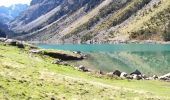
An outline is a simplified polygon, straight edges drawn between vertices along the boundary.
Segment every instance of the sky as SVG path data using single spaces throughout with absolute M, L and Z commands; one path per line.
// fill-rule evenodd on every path
M 29 5 L 31 1 L 32 0 L 0 0 L 0 6 L 4 6 L 8 7 L 14 4 L 19 4 L 17 3 L 24 4 L 28 4 Z

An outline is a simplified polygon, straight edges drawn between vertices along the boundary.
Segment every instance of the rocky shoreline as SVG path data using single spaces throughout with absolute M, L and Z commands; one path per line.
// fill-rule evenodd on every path
M 170 82 L 170 73 L 160 76 L 156 75 L 150 76 L 148 76 L 144 74 L 138 70 L 136 69 L 135 71 L 128 74 L 129 73 L 118 71 L 120 70 L 115 70 L 111 72 L 106 73 L 100 70 L 98 71 L 93 70 L 89 69 L 86 67 L 82 65 L 78 66 L 69 65 L 67 62 L 61 61 L 60 63 L 56 63 L 58 64 L 66 66 L 71 66 L 75 69 L 80 71 L 85 72 L 92 74 L 94 74 L 98 76 L 105 76 L 115 78 L 125 79 L 132 80 L 158 80 L 163 81 Z
M 99 41 L 88 41 L 84 44 L 170 44 L 170 41 L 163 41 L 149 40 L 113 40 L 109 41 L 101 41 L 103 42 Z
M 111 41 L 101 41 L 103 42 L 99 41 L 88 41 L 84 43 L 74 43 L 75 44 L 170 44 L 170 41 L 162 41 L 148 40 L 115 40 Z M 55 44 L 53 43 L 43 41 L 27 41 L 28 43 L 33 44 Z M 73 42 L 70 41 L 69 43 L 65 42 L 64 43 L 58 42 L 60 43 L 54 43 L 57 44 L 73 44 Z
M 57 64 L 67 66 L 71 66 L 75 69 L 84 72 L 86 72 L 97 75 L 98 76 L 116 77 L 119 77 L 121 79 L 138 80 L 158 80 L 170 82 L 170 73 L 160 76 L 156 75 L 150 76 L 148 76 L 142 73 L 138 70 L 136 70 L 133 72 L 128 74 L 128 73 L 117 70 L 111 72 L 105 73 L 102 71 L 101 70 L 97 72 L 93 70 L 89 69 L 86 67 L 82 65 L 78 66 L 74 66 L 67 63 L 66 61 L 73 60 L 82 60 L 86 58 L 86 55 L 81 53 L 82 52 L 76 51 L 78 52 L 72 52 L 72 54 L 67 53 L 63 53 L 55 51 L 45 51 L 38 48 L 23 41 L 14 40 L 12 39 L 0 38 L 0 42 L 5 43 L 3 44 L 8 45 L 15 46 L 22 49 L 26 47 L 27 46 L 29 46 L 30 50 L 28 51 L 31 53 L 40 54 L 52 57 L 52 58 L 59 59 L 51 63 L 53 64 Z

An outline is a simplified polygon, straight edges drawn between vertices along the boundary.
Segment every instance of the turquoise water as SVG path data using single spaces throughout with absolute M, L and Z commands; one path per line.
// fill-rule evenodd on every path
M 170 45 L 156 44 L 119 44 L 115 45 L 107 44 L 98 45 L 100 44 L 88 45 L 85 44 L 79 45 L 68 44 L 64 45 L 58 45 L 42 44 L 37 45 L 42 48 L 49 49 L 55 49 L 71 51 L 80 51 L 86 54 L 88 54 L 88 59 L 86 59 L 82 61 L 70 62 L 71 63 L 77 66 L 80 65 L 84 65 L 92 69 L 99 70 L 107 71 L 107 72 L 118 69 L 119 70 L 127 72 L 129 72 L 129 73 L 137 69 L 141 71 L 146 74 L 162 74 L 170 72 Z

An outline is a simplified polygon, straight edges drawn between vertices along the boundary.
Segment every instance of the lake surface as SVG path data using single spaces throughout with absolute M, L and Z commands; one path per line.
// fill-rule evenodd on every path
M 37 45 L 41 48 L 50 49 L 55 49 L 71 51 L 80 51 L 84 53 L 90 55 L 87 57 L 89 58 L 82 61 L 71 62 L 69 63 L 73 64 L 77 66 L 80 65 L 84 65 L 92 69 L 98 70 L 102 70 L 107 72 L 112 71 L 117 69 L 123 71 L 130 73 L 131 72 L 137 69 L 144 73 L 149 75 L 152 74 L 159 74 L 157 75 L 168 73 L 170 72 L 170 45 L 160 44 L 118 44 L 114 45 L 108 44 L 95 44 L 91 45 L 81 44 L 83 45 L 77 44 L 76 45 L 70 44 L 61 45 L 43 44 L 39 44 Z

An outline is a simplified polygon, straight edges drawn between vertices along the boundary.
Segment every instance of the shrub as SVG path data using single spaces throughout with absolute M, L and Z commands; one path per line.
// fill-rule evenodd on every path
M 163 37 L 164 41 L 170 41 L 170 22 L 167 28 L 166 29 L 164 34 L 163 32 Z
M 87 34 L 82 37 L 81 36 L 81 41 L 84 42 L 89 40 L 93 38 L 93 36 L 90 32 L 89 34 Z
M 130 34 L 130 39 L 134 39 L 138 38 L 145 39 L 149 38 L 153 33 L 148 29 L 144 29 L 146 30 L 140 30 L 136 32 L 132 32 L 131 36 Z

